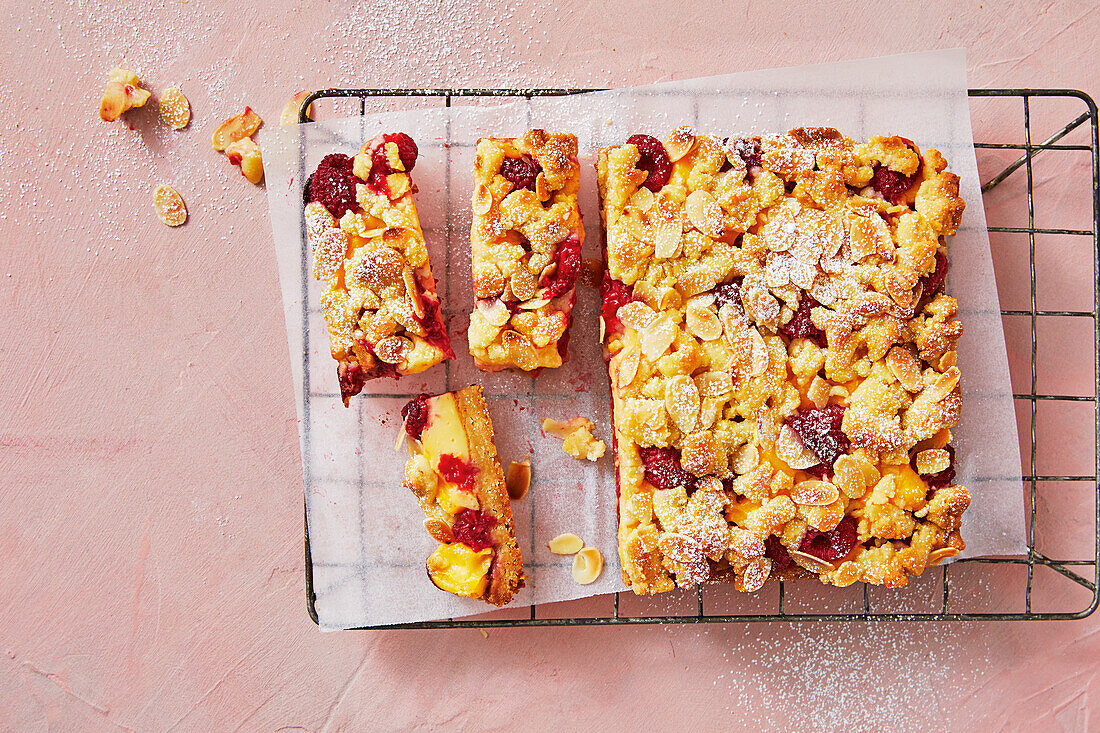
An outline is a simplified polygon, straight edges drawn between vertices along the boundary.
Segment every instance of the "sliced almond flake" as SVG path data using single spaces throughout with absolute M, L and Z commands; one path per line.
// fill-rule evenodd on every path
M 391 336 L 378 341 L 374 346 L 374 352 L 378 359 L 389 364 L 400 364 L 412 347 L 412 343 L 406 338 L 399 336 Z
M 731 456 L 731 470 L 736 474 L 741 475 L 746 474 L 759 465 L 760 459 L 760 453 L 758 448 L 752 443 L 748 443 L 737 449 Z
M 450 544 L 455 540 L 451 526 L 441 519 L 435 518 L 428 518 L 424 520 L 424 526 L 429 535 L 438 542 L 445 544 Z
M 643 212 L 649 211 L 656 204 L 657 200 L 653 192 L 644 187 L 640 187 L 631 197 L 627 203 L 627 207 Z
M 767 372 L 770 360 L 769 352 L 763 337 L 755 327 L 748 328 L 748 338 L 751 345 L 750 364 L 749 377 L 755 377 Z
M 822 462 L 812 451 L 806 447 L 790 425 L 784 424 L 779 429 L 779 433 L 775 443 L 775 450 L 779 458 L 791 468 L 797 470 L 805 470 Z
M 508 493 L 511 500 L 516 501 L 524 498 L 530 487 L 531 473 L 531 467 L 529 459 L 520 462 L 514 461 L 510 462 L 506 473 L 505 482 Z
M 788 553 L 792 560 L 805 569 L 815 573 L 824 573 L 831 572 L 835 569 L 833 565 L 812 555 L 795 550 L 788 550 Z
M 640 330 L 654 321 L 657 317 L 657 312 L 649 306 L 640 301 L 632 301 L 621 306 L 616 313 L 617 318 L 625 325 L 636 330 Z
M 731 374 L 726 371 L 708 371 L 695 376 L 695 381 L 700 393 L 703 398 L 715 398 L 720 399 L 728 397 L 733 390 L 733 383 Z
M 712 341 L 722 337 L 723 327 L 717 315 L 711 307 L 692 307 L 690 303 L 686 311 L 686 325 L 689 332 L 704 341 Z
M 693 431 L 698 423 L 700 404 L 700 397 L 698 389 L 689 375 L 676 375 L 669 379 L 665 387 L 665 405 L 667 411 L 682 433 L 688 433 Z
M 618 389 L 623 390 L 632 384 L 637 374 L 640 363 L 641 354 L 639 350 L 635 345 L 631 344 L 622 351 L 618 357 L 616 376 Z
M 815 480 L 805 480 L 794 485 L 790 493 L 790 497 L 796 504 L 812 506 L 825 506 L 837 501 L 840 495 L 837 486 L 830 482 Z
M 687 125 L 682 125 L 672 130 L 665 142 L 664 146 L 671 162 L 675 162 L 689 153 L 696 144 L 696 139 L 693 128 Z
M 923 382 L 920 365 L 915 354 L 906 347 L 897 345 L 890 348 L 885 359 L 887 365 L 891 372 L 895 376 L 905 389 L 911 392 L 918 392 L 923 386 Z
M 161 120 L 175 130 L 181 130 L 187 126 L 191 117 L 189 103 L 180 89 L 172 87 L 166 90 L 159 99 L 159 111 Z
M 517 308 L 521 310 L 537 310 L 550 303 L 550 299 L 545 297 L 536 297 L 518 304 Z
M 828 278 L 823 277 L 819 275 L 815 280 L 810 290 L 810 294 L 820 303 L 824 306 L 829 307 L 833 306 L 836 302 L 836 298 L 831 283 Z
M 755 323 L 766 326 L 773 330 L 777 329 L 781 308 L 779 302 L 766 288 L 761 277 L 745 277 L 740 290 L 742 302 L 747 316 Z
M 813 402 L 815 407 L 819 409 L 823 408 L 827 404 L 829 396 L 830 383 L 823 379 L 819 376 L 815 375 L 807 390 L 807 397 Z
M 675 338 L 676 326 L 668 315 L 662 315 L 640 331 L 639 340 L 642 352 L 650 362 L 656 362 L 669 348 Z
M 415 313 L 420 320 L 426 318 L 426 313 L 420 291 L 413 272 L 411 268 L 407 267 L 403 269 L 403 280 Z
M 681 247 L 683 232 L 683 222 L 684 212 L 679 203 L 664 193 L 657 195 L 655 212 L 651 215 L 653 219 L 655 256 L 661 258 L 671 258 L 679 254 Z
M 162 185 L 154 191 L 153 204 L 158 216 L 163 223 L 170 227 L 176 227 L 185 223 L 188 215 L 185 203 L 179 193 L 169 185 Z
M 927 449 L 917 453 L 915 457 L 915 463 L 918 473 L 924 475 L 929 475 L 939 473 L 947 469 L 950 465 L 950 455 L 947 450 L 939 449 Z
M 721 208 L 710 193 L 704 190 L 697 190 L 690 193 L 684 203 L 684 212 L 687 219 L 700 233 L 712 237 L 720 237 L 724 231 Z
M 712 398 L 705 398 L 701 400 L 699 420 L 699 429 L 706 430 L 713 426 L 725 405 L 724 401 Z
M 933 402 L 938 402 L 944 399 L 954 390 L 958 383 L 960 378 L 960 371 L 955 367 L 951 367 L 949 370 L 939 375 L 934 384 L 926 389 L 932 390 L 930 396 Z
M 538 288 L 538 284 L 533 274 L 527 268 L 525 264 L 520 264 L 514 272 L 510 281 L 511 290 L 518 300 L 522 301 L 526 301 L 534 297 Z
M 474 215 L 482 215 L 486 214 L 491 210 L 493 202 L 492 196 L 488 187 L 483 184 L 479 184 L 474 192 L 472 203 L 472 207 Z
M 736 340 L 745 335 L 752 328 L 742 308 L 732 301 L 724 304 L 717 313 L 727 339 L 732 345 Z
M 584 547 L 575 555 L 572 570 L 572 576 L 575 582 L 584 585 L 593 583 L 600 575 L 603 565 L 603 558 L 598 549 L 593 547 Z
M 734 584 L 736 590 L 744 592 L 755 592 L 760 590 L 766 582 L 770 574 L 771 568 L 771 562 L 766 556 L 754 559 L 747 564 L 741 573 L 736 576 Z
M 584 546 L 583 540 L 575 534 L 569 533 L 564 533 L 558 535 L 550 540 L 547 546 L 551 553 L 562 555 L 573 555 L 581 551 Z
M 928 555 L 927 566 L 931 566 L 939 564 L 944 560 L 955 556 L 959 554 L 959 550 L 955 549 L 956 548 L 945 547 L 933 551 Z

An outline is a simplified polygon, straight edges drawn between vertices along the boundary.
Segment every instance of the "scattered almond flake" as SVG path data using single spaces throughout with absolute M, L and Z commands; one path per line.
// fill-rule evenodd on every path
M 161 120 L 175 130 L 182 130 L 187 126 L 191 118 L 190 104 L 179 88 L 168 88 L 159 98 L 159 111 Z
M 839 490 L 833 483 L 817 480 L 805 480 L 793 485 L 789 496 L 796 504 L 814 506 L 823 506 L 831 504 L 839 498 Z
M 586 418 L 579 416 L 563 422 L 548 418 L 542 420 L 542 429 L 545 434 L 563 439 L 563 449 L 570 455 L 576 458 L 596 461 L 606 453 L 606 445 L 593 435 L 594 424 Z
M 578 551 L 574 558 L 572 569 L 572 575 L 575 582 L 582 585 L 592 584 L 601 574 L 603 565 L 603 559 L 599 549 L 592 547 L 584 547 Z
M 791 468 L 797 470 L 804 470 L 820 463 L 820 459 L 809 449 L 805 447 L 801 440 L 790 425 L 784 424 L 779 428 L 779 434 L 775 442 L 775 450 L 779 458 Z
M 481 628 L 477 629 L 482 636 L 482 637 L 487 639 L 489 635 L 487 631 Z
M 301 91 L 294 95 L 285 105 L 280 115 L 280 125 L 288 125 L 299 124 L 299 119 L 302 102 L 309 96 L 310 92 L 306 91 Z M 307 119 L 312 120 L 312 104 L 310 104 L 306 111 L 306 115 Z
M 812 555 L 795 550 L 788 549 L 788 553 L 792 560 L 805 569 L 815 573 L 833 572 L 834 566 Z
M 664 143 L 664 146 L 669 156 L 670 162 L 675 162 L 689 153 L 696 143 L 696 139 L 693 128 L 688 125 L 682 125 L 673 129 Z
M 252 136 L 262 124 L 262 119 L 250 107 L 246 106 L 243 111 L 224 121 L 214 132 L 212 136 L 212 145 L 218 152 L 225 151 L 230 144 Z
M 649 362 L 654 362 L 667 351 L 675 338 L 676 332 L 676 327 L 670 316 L 666 314 L 660 316 L 643 329 L 640 333 L 639 338 L 642 353 Z
M 936 565 L 948 558 L 953 557 L 959 554 L 959 550 L 952 548 L 940 548 L 929 553 L 927 564 L 930 566 Z
M 158 216 L 164 224 L 170 227 L 177 227 L 185 223 L 188 217 L 186 206 L 181 196 L 175 189 L 168 185 L 162 185 L 154 191 L 153 204 Z
M 564 533 L 558 535 L 549 541 L 547 546 L 551 553 L 562 555 L 573 555 L 579 552 L 584 546 L 583 540 L 577 535 L 570 533 Z
M 531 475 L 531 469 L 530 460 L 519 461 L 510 461 L 506 474 L 505 482 L 508 493 L 511 500 L 518 500 L 523 499 L 530 487 Z

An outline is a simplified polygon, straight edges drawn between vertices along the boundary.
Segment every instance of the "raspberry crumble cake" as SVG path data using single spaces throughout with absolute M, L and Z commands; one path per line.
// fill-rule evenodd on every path
M 944 237 L 955 234 L 965 205 L 940 153 L 899 137 L 874 137 L 860 144 L 829 128 L 801 128 L 782 135 L 720 140 L 680 126 L 663 142 L 644 134 L 599 152 L 597 170 L 606 245 L 601 328 L 611 377 L 619 512 L 619 549 L 624 582 L 637 593 L 650 594 L 707 582 L 733 581 L 739 590 L 757 591 L 768 578 L 814 577 L 838 587 L 861 581 L 895 587 L 964 548 L 958 527 L 971 497 L 956 483 L 950 429 L 959 421 L 961 398 L 955 348 L 962 331 L 955 300 L 942 292 L 948 264 Z
M 475 300 L 468 333 L 470 350 L 478 367 L 486 371 L 513 369 L 527 372 L 560 366 L 566 357 L 571 312 L 574 304 L 584 234 L 578 202 L 579 172 L 576 136 L 569 134 L 557 134 L 535 129 L 518 138 L 482 138 L 477 146 L 471 235 Z
M 421 393 L 401 410 L 411 458 L 405 468 L 405 486 L 412 491 L 427 516 L 424 527 L 440 545 L 427 560 L 427 575 L 439 589 L 503 607 L 524 584 L 521 552 L 516 539 L 509 496 L 494 444 L 493 427 L 480 386 L 474 386 L 432 397 Z
M 414 375 L 454 356 L 444 323 L 413 195 L 417 190 L 409 178 L 418 154 L 416 143 L 405 133 L 382 134 L 367 142 L 353 158 L 339 153 L 325 156 L 305 185 L 307 236 L 313 252 L 313 275 L 327 284 L 320 303 L 330 336 L 332 357 L 338 362 L 337 374 L 344 405 L 374 377 Z

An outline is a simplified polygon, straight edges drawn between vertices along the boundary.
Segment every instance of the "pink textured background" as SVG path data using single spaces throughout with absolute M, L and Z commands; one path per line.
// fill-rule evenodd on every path
M 358 9 L 334 1 L 309 9 L 285 0 L 260 4 L 148 1 L 96 10 L 57 0 L 34 4 L 4 0 L 0 41 L 6 52 L 0 86 L 9 117 L 0 136 L 0 367 L 0 477 L 6 506 L 0 517 L 0 727 L 18 730 L 351 730 L 426 727 L 529 728 L 679 726 L 779 729 L 903 728 L 1081 730 L 1095 728 L 1100 619 L 1058 623 L 778 625 L 515 630 L 320 634 L 304 612 L 301 476 L 279 291 L 263 195 L 209 148 L 210 129 L 246 102 L 273 125 L 286 98 L 297 89 L 333 86 L 559 85 L 611 86 L 940 47 L 967 47 L 973 86 L 1046 86 L 1100 90 L 1096 60 L 1100 13 L 1085 3 L 971 3 L 826 5 L 811 11 L 798 1 L 740 5 L 665 3 L 667 9 L 640 13 L 627 3 L 526 3 L 525 9 L 489 10 L 470 0 L 423 9 L 393 0 Z M 179 83 L 191 101 L 195 119 L 181 134 L 160 128 L 152 109 L 130 115 L 128 125 L 101 123 L 94 112 L 107 69 L 118 62 L 137 70 L 155 92 Z M 1052 405 L 1040 406 L 1039 472 L 1090 475 L 1096 470 L 1092 404 Z M 1040 308 L 1090 309 L 1091 242 L 1052 236 L 1039 243 Z M 1074 324 L 1051 322 L 1042 328 L 1039 391 L 1091 395 L 1093 334 Z M 1046 486 L 1038 539 L 1055 555 L 1092 553 L 1090 486 Z M 1091 208 L 1078 183 L 1092 165 L 1084 152 L 1057 166 L 1035 159 L 1040 225 L 1088 228 Z M 1027 237 L 1003 235 L 993 239 L 1004 308 L 1028 307 Z M 1019 611 L 1020 575 L 1009 571 L 959 581 L 966 606 Z M 192 219 L 182 230 L 167 230 L 152 215 L 149 192 L 160 182 L 172 182 L 187 200 Z M 1019 142 L 1019 106 L 975 105 L 976 137 Z M 1020 173 L 985 199 L 991 226 L 1027 222 Z M 1029 385 L 1027 318 L 1006 326 L 1017 392 Z M 1032 114 L 1041 138 L 1082 108 L 1055 104 Z M 1072 608 L 1076 591 L 1066 584 L 1040 588 L 1039 601 Z M 985 152 L 978 159 L 986 178 L 1009 156 Z

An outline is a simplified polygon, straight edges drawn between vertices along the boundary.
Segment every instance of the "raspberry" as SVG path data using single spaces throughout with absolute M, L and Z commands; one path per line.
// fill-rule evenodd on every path
M 309 202 L 321 202 L 335 218 L 339 219 L 349 210 L 356 207 L 356 184 L 364 182 L 353 174 L 353 159 L 345 154 L 335 153 L 324 157 L 307 184 Z
M 444 454 L 439 457 L 438 471 L 446 481 L 455 484 L 465 491 L 473 491 L 475 479 L 479 473 L 479 469 L 467 461 L 452 454 Z
M 497 519 L 487 512 L 482 510 L 464 509 L 458 513 L 451 529 L 456 541 L 465 544 L 475 551 L 480 551 L 493 545 L 491 532 L 497 523 Z
M 808 529 L 799 546 L 800 551 L 814 556 L 828 562 L 832 562 L 846 557 L 855 545 L 857 540 L 857 524 L 855 518 L 846 515 L 833 530 L 824 533 L 813 529 Z
M 400 413 L 405 421 L 405 430 L 409 436 L 417 440 L 421 438 L 422 433 L 429 423 L 430 414 L 429 395 L 422 393 L 411 400 L 402 408 Z
M 359 394 L 362 390 L 368 378 L 367 374 L 358 363 L 347 361 L 342 361 L 338 363 L 338 379 L 341 390 L 341 396 L 346 401 L 350 397 Z
M 661 142 L 652 136 L 641 134 L 637 134 L 628 138 L 627 143 L 634 145 L 638 148 L 640 155 L 637 167 L 649 174 L 642 185 L 653 192 L 659 191 L 668 181 L 671 175 L 672 165 L 666 150 Z
M 733 144 L 733 149 L 744 162 L 747 170 L 751 172 L 754 167 L 762 167 L 762 149 L 758 141 L 750 139 L 736 139 Z
M 548 289 L 547 297 L 556 297 L 568 291 L 574 287 L 581 265 L 581 244 L 578 236 L 572 235 L 559 244 L 555 256 L 558 266 L 553 278 L 544 284 Z
M 784 570 L 788 568 L 792 565 L 792 561 L 786 548 L 775 535 L 770 535 L 765 541 L 765 555 L 772 560 L 772 566 L 773 570 Z
M 820 303 L 806 292 L 802 292 L 797 309 L 789 322 L 779 328 L 780 332 L 792 339 L 797 338 L 807 338 L 821 348 L 826 348 L 827 344 L 826 334 L 813 324 L 810 313 L 812 308 L 821 307 Z
M 520 157 L 505 157 L 501 167 L 500 174 L 507 180 L 513 183 L 514 189 L 524 189 L 535 190 L 535 182 L 542 169 L 538 163 L 530 156 L 525 154 Z
M 743 305 L 741 300 L 740 287 L 742 278 L 739 278 L 732 282 L 719 284 L 714 289 L 714 300 L 716 309 L 720 310 L 723 305 L 730 302 L 735 302 L 740 305 Z
M 609 272 L 605 271 L 600 286 L 601 304 L 601 314 L 604 319 L 606 329 L 610 332 L 618 330 L 620 323 L 617 317 L 617 312 L 620 307 L 634 300 L 632 288 L 611 277 Z
M 946 446 L 945 449 L 949 454 L 950 458 L 949 466 L 944 470 L 934 474 L 922 475 L 922 477 L 931 489 L 935 490 L 950 485 L 954 480 L 956 475 L 955 464 L 955 449 L 951 446 Z M 910 465 L 916 472 L 916 461 L 915 457 L 910 461 Z
M 949 268 L 949 264 L 946 255 L 943 251 L 938 250 L 935 257 L 936 266 L 932 273 L 922 278 L 920 282 L 923 284 L 923 296 L 931 297 L 940 291 L 945 281 Z
M 644 465 L 644 475 L 646 480 L 657 489 L 669 489 L 680 486 L 685 487 L 689 491 L 694 489 L 696 477 L 684 470 L 680 462 L 679 452 L 674 448 L 651 447 L 641 447 L 638 452 Z
M 399 152 L 399 157 L 405 169 L 405 172 L 410 172 L 414 166 L 418 156 L 418 148 L 414 140 L 408 135 L 404 133 L 383 134 L 383 142 L 387 143 L 391 142 L 397 145 Z
M 810 408 L 797 412 L 786 420 L 802 440 L 803 444 L 813 452 L 829 470 L 840 455 L 847 453 L 850 447 L 850 441 L 841 429 L 844 407 L 836 404 L 831 404 L 821 408 Z
M 435 300 L 424 297 L 423 301 L 426 308 L 426 317 L 419 321 L 425 330 L 425 342 L 438 348 L 450 359 L 456 358 L 444 325 L 440 304 Z

